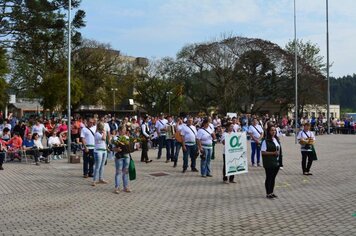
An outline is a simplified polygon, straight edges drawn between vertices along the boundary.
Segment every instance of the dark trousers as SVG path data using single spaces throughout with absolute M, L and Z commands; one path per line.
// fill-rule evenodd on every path
M 148 143 L 147 139 L 144 139 L 143 137 L 142 141 L 142 145 L 141 160 L 142 162 L 147 161 L 148 161 Z
M 167 154 L 166 156 L 167 160 L 171 160 L 173 161 L 174 159 L 175 141 L 174 139 L 166 139 L 166 146 Z
M 40 153 L 38 149 L 29 149 L 31 150 L 26 150 L 26 155 L 32 155 L 34 158 L 36 163 L 37 163 L 40 155 Z
M 312 165 L 313 160 L 312 153 L 311 151 L 301 151 L 302 157 L 302 163 L 301 161 L 303 173 L 308 172 L 309 172 Z
M 6 153 L 4 152 L 0 152 L 0 165 L 2 165 L 4 161 Z
M 83 151 L 83 174 L 86 175 L 93 175 L 94 159 L 94 149 L 89 149 L 88 152 Z
M 160 136 L 158 138 L 158 154 L 157 159 L 160 159 L 162 154 L 162 149 L 164 145 L 166 140 L 166 136 L 164 135 Z
M 174 159 L 175 165 L 178 161 L 179 154 L 181 147 L 182 149 L 182 143 L 176 141 L 175 144 L 175 150 Z
M 266 176 L 265 184 L 266 192 L 267 196 L 269 194 L 272 194 L 274 189 L 275 183 L 275 179 L 278 173 L 279 169 L 279 167 L 274 167 L 276 168 L 265 168 Z
M 54 147 L 52 148 L 54 153 L 54 155 L 58 155 L 62 154 L 65 150 L 66 149 L 62 146 L 58 146 L 60 147 Z
M 190 157 L 191 161 L 191 166 L 190 166 L 192 170 L 196 169 L 196 158 L 197 146 L 195 145 L 190 146 L 186 145 L 185 144 L 186 150 L 185 152 L 183 149 L 183 170 L 186 170 L 188 167 L 188 156 Z
M 235 175 L 226 176 L 225 173 L 226 175 L 226 167 L 225 154 L 223 154 L 223 181 L 227 181 L 229 178 L 229 182 L 232 182 L 234 179 Z

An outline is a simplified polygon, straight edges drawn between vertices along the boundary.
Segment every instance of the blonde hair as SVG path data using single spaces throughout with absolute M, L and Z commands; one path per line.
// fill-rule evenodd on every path
M 95 131 L 99 132 L 103 132 L 104 130 L 104 124 L 102 122 L 98 122 L 100 123 L 97 123 L 97 130 Z

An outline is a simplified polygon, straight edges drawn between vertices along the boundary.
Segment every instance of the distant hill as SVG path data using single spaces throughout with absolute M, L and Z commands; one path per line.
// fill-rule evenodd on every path
M 340 104 L 341 109 L 349 109 L 355 112 L 356 110 L 356 74 L 351 75 L 353 76 L 349 75 L 338 78 L 330 78 L 330 96 L 331 104 Z

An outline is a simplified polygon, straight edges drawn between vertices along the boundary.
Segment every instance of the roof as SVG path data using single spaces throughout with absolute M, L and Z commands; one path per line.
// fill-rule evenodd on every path
M 23 101 L 21 102 L 17 102 L 10 105 L 12 105 L 16 108 L 18 109 L 27 110 L 42 110 L 43 108 L 41 104 L 37 101 Z

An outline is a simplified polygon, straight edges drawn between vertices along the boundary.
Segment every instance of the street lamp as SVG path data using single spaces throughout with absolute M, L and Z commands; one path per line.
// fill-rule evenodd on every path
M 169 103 L 169 115 L 171 115 L 171 111 L 170 102 L 170 95 L 174 94 L 170 91 L 165 93 L 168 95 Z
M 115 92 L 119 90 L 116 88 L 111 88 L 111 91 L 113 91 L 113 110 L 115 114 L 116 108 L 115 110 L 116 106 L 115 93 Z

